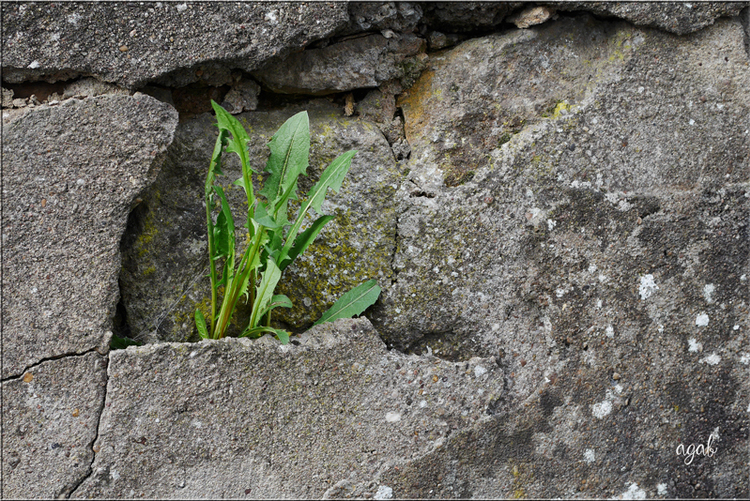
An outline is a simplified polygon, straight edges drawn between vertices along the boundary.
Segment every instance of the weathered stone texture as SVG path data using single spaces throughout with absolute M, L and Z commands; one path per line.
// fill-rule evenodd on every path
M 424 41 L 415 35 L 390 33 L 387 37 L 380 34 L 368 35 L 342 41 L 320 49 L 312 49 L 288 56 L 281 61 L 275 61 L 262 70 L 254 72 L 253 76 L 275 92 L 321 95 L 364 88 L 373 88 L 393 79 L 400 79 L 408 75 L 412 58 L 424 50 Z
M 13 83 L 43 79 L 51 82 L 89 75 L 130 88 L 137 88 L 155 80 L 165 85 L 180 86 L 199 81 L 219 85 L 231 82 L 230 72 L 233 68 L 248 71 L 258 68 L 268 58 L 303 48 L 313 41 L 328 36 L 349 21 L 345 3 L 191 3 L 158 2 L 154 3 L 72 3 L 3 3 L 3 80 Z
M 711 25 L 720 17 L 730 17 L 737 16 L 743 8 L 747 7 L 747 2 L 563 2 L 550 4 L 562 11 L 578 10 L 591 12 L 598 15 L 621 18 L 639 26 L 652 27 L 657 28 L 680 35 L 692 33 Z
M 110 352 L 108 396 L 95 447 L 94 473 L 73 496 L 104 498 L 135 497 L 160 498 L 319 497 L 339 479 L 370 477 L 386 464 L 419 456 L 439 446 L 448 435 L 481 420 L 502 371 L 490 360 L 477 359 L 459 364 L 387 351 L 366 318 L 319 326 L 283 347 L 269 337 L 256 341 L 231 339 L 195 344 L 159 344 Z
M 96 353 L 46 361 L 31 368 L 21 376 L 2 382 L 2 415 L 3 437 L 2 462 L 3 478 L 2 493 L 3 499 L 51 499 L 68 494 L 89 474 L 94 455 L 93 444 L 96 437 L 101 413 L 103 408 L 106 382 L 106 358 Z
M 99 347 L 108 350 L 108 334 L 118 296 L 117 279 L 120 267 L 119 246 L 133 199 L 153 180 L 177 124 L 177 114 L 169 107 L 142 93 L 134 96 L 111 95 L 83 100 L 69 100 L 57 107 L 40 107 L 3 127 L 3 216 L 2 227 L 3 305 L 2 329 L 3 339 L 3 377 L 18 375 L 27 367 L 44 359 L 83 352 Z

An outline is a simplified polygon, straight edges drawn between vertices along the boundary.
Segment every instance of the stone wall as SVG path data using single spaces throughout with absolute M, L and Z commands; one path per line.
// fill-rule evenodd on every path
M 545 2 L 215 3 L 2 3 L 2 496 L 6 498 L 477 498 L 484 497 L 635 498 L 748 497 L 750 406 L 748 295 L 750 199 L 750 9 L 747 2 L 669 3 Z M 248 130 L 254 167 L 263 170 L 271 135 L 292 114 L 307 109 L 311 124 L 311 163 L 301 188 L 315 183 L 323 166 L 344 150 L 359 150 L 340 192 L 329 197 L 322 210 L 336 217 L 279 284 L 296 306 L 276 320 L 296 334 L 286 346 L 269 337 L 198 342 L 191 314 L 209 295 L 202 188 L 216 135 L 211 98 L 236 115 Z M 384 289 L 378 302 L 357 319 L 309 327 L 343 292 L 371 277 Z M 111 350 L 112 336 L 133 338 L 142 345 Z M 243 202 L 236 191 L 229 198 L 238 214 Z M 238 176 L 239 164 L 224 167 L 230 179 Z

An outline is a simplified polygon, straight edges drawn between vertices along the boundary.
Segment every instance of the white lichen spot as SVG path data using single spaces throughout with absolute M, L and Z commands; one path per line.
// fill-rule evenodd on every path
M 73 14 L 67 16 L 66 18 L 67 22 L 74 25 L 76 27 L 78 23 L 82 18 L 81 14 L 77 13 L 73 13 Z
M 614 336 L 614 330 L 612 325 L 608 325 L 605 331 L 606 336 L 610 338 L 613 338 Z
M 705 363 L 709 365 L 716 365 L 720 363 L 721 359 L 721 357 L 715 353 L 712 353 L 712 354 L 700 360 L 700 363 Z
M 601 419 L 608 415 L 612 412 L 612 404 L 609 400 L 605 400 L 605 401 L 592 405 L 592 413 L 597 419 Z
M 715 286 L 712 284 L 706 284 L 704 288 L 704 296 L 706 300 L 709 304 L 713 303 L 713 300 L 712 295 L 715 290 Z
M 380 485 L 374 496 L 374 500 L 385 500 L 393 498 L 393 492 L 392 488 L 384 485 Z
M 690 124 L 688 125 L 694 126 L 696 122 L 694 121 L 696 120 L 690 119 L 688 123 Z
M 652 274 L 648 274 L 641 277 L 640 280 L 639 293 L 642 301 L 649 298 L 655 291 L 659 289 L 655 282 Z
M 420 400 L 419 406 L 420 408 L 424 408 L 428 405 L 426 400 L 422 400 L 421 402 Z
M 596 305 L 597 309 L 601 309 L 603 305 L 603 303 L 601 299 L 598 300 Z
M 278 11 L 276 10 L 272 10 L 268 12 L 267 12 L 264 17 L 266 21 L 268 21 L 273 25 L 278 24 Z
M 594 263 L 590 264 L 588 268 L 588 272 L 592 274 L 596 272 L 597 271 L 597 267 L 596 264 L 592 264 Z
M 110 472 L 110 477 L 115 481 L 121 478 L 117 470 L 113 469 Z
M 657 491 L 658 495 L 663 496 L 667 494 L 667 486 L 665 483 L 661 483 L 657 485 Z
M 203 423 L 201 421 L 195 420 L 190 424 L 194 427 L 199 429 L 202 428 Z
M 38 60 L 34 60 L 28 65 L 28 69 L 35 69 L 40 67 L 41 65 Z
M 709 322 L 709 318 L 707 314 L 703 313 L 701 313 L 696 317 L 695 324 L 696 326 L 703 327 L 707 326 Z
M 487 369 L 481 366 L 477 365 L 474 369 L 474 374 L 477 378 L 483 375 L 487 372 Z
M 689 346 L 688 351 L 691 352 L 701 352 L 703 348 L 702 343 L 698 342 L 695 338 L 692 338 L 688 340 Z
M 661 324 L 660 323 L 657 327 L 657 331 L 660 333 L 663 333 L 664 329 L 664 326 Z
M 176 6 L 176 10 L 179 12 L 183 12 L 188 9 L 187 3 L 181 3 L 183 4 L 179 4 Z
M 596 457 L 594 450 L 590 449 L 587 449 L 584 453 L 584 460 L 588 463 L 592 463 L 595 461 Z
M 744 353 L 743 354 L 740 359 L 740 363 L 746 365 L 750 364 L 750 354 Z
M 736 323 L 733 327 L 734 332 L 735 331 L 739 330 L 740 326 L 737 324 Z
M 564 295 L 566 291 L 563 289 L 558 288 L 557 290 L 556 288 L 556 295 L 559 299 L 560 298 Z
M 646 499 L 646 494 L 645 490 L 641 489 L 636 483 L 631 483 L 631 484 L 627 491 L 622 494 L 622 499 L 631 500 L 642 500 Z
M 551 231 L 556 227 L 556 222 L 550 219 L 548 219 L 547 222 L 548 230 Z
M 312 302 L 311 298 L 307 297 L 304 297 L 302 301 L 305 307 L 309 308 L 312 304 Z
M 605 283 L 608 279 L 605 275 L 601 274 L 598 277 L 599 282 L 601 283 Z
M 385 417 L 386 421 L 391 423 L 400 421 L 401 417 L 400 413 L 394 412 L 388 412 Z

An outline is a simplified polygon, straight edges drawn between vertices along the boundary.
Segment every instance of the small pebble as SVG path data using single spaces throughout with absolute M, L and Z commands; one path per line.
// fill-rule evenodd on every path
M 612 378 L 615 380 L 619 380 L 621 377 L 619 373 L 615 372 L 614 371 Z

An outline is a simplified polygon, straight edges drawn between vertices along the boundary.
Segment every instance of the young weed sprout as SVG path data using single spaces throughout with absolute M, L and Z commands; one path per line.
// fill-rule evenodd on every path
M 300 174 L 306 175 L 310 145 L 309 119 L 306 112 L 300 112 L 285 122 L 269 142 L 270 154 L 266 167 L 268 174 L 256 198 L 247 147 L 249 136 L 238 120 L 212 100 L 219 132 L 210 163 L 205 186 L 205 197 L 211 289 L 211 309 L 207 320 L 199 308 L 195 312 L 195 324 L 202 339 L 220 339 L 224 337 L 238 303 L 243 296 L 251 307 L 249 322 L 239 336 L 256 338 L 266 333 L 274 334 L 285 345 L 289 340 L 289 332 L 271 326 L 271 312 L 278 307 L 290 308 L 293 304 L 286 295 L 273 294 L 283 272 L 315 239 L 321 230 L 334 216 L 319 216 L 308 228 L 300 232 L 305 214 L 312 208 L 319 214 L 328 189 L 338 192 L 357 151 L 349 151 L 336 158 L 323 172 L 319 180 L 307 194 L 293 222 L 289 221 L 288 200 L 297 200 L 297 182 Z M 242 168 L 242 177 L 233 183 L 243 189 L 247 199 L 248 212 L 244 225 L 248 233 L 249 244 L 241 256 L 235 256 L 235 223 L 222 187 L 215 182 L 221 174 L 221 156 L 225 152 L 238 154 Z M 381 290 L 375 280 L 368 280 L 342 296 L 314 325 L 358 315 L 377 300 Z

